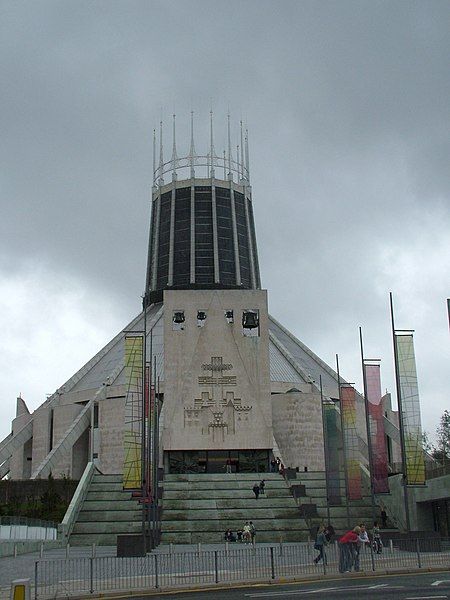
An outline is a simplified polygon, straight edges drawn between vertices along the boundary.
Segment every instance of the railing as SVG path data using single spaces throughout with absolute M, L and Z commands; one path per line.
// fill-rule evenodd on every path
M 4 516 L 0 518 L 0 540 L 55 540 L 57 535 L 57 523 L 25 517 L 9 516 Z
M 58 560 L 40 560 L 35 563 L 34 594 L 35 600 L 125 590 L 143 590 L 257 581 L 266 581 L 290 577 L 320 577 L 327 574 L 335 575 L 343 570 L 341 546 L 336 542 L 325 548 L 325 561 L 315 564 L 314 559 L 318 554 L 312 543 L 284 544 L 267 546 L 232 544 L 217 550 L 168 552 L 151 553 L 144 557 L 120 558 L 115 557 L 81 558 Z M 351 563 L 345 565 L 345 570 L 373 572 L 441 568 L 448 569 L 450 565 L 450 544 L 437 538 L 387 540 L 380 554 L 369 545 L 360 549 L 358 561 L 353 550 Z
M 92 479 L 95 471 L 95 466 L 93 462 L 88 462 L 84 472 L 76 489 L 65 515 L 62 522 L 58 527 L 59 539 L 67 540 L 71 533 L 83 503 L 85 499 Z

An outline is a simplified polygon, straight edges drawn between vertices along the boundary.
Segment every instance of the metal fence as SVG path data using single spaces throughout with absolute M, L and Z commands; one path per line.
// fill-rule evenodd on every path
M 55 540 L 57 536 L 57 524 L 53 522 L 25 517 L 9 516 L 2 516 L 0 519 L 0 540 Z
M 59 560 L 40 560 L 35 563 L 34 600 L 89 594 L 112 591 L 186 587 L 191 585 L 265 581 L 282 577 L 319 576 L 339 573 L 339 561 L 340 547 L 336 541 L 325 548 L 325 561 L 315 564 L 314 559 L 318 554 L 312 543 L 284 544 L 267 546 L 231 544 L 218 550 L 158 552 L 142 557 L 119 558 L 115 557 L 101 557 L 71 558 Z M 370 572 L 409 569 L 437 568 L 450 569 L 450 543 L 437 539 L 409 539 L 389 540 L 379 553 L 369 545 L 360 549 L 358 560 L 354 561 L 349 569 Z

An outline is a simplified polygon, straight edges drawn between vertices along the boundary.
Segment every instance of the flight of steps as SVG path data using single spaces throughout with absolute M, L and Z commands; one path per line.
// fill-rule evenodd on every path
M 136 500 L 131 498 L 131 492 L 123 490 L 123 475 L 103 475 L 96 473 L 93 477 L 84 502 L 81 508 L 69 540 L 70 544 L 75 546 L 90 545 L 94 543 L 98 545 L 117 545 L 117 534 L 125 534 L 140 533 L 142 525 L 142 510 Z
M 296 479 L 290 481 L 291 485 L 300 484 L 305 486 L 306 496 L 299 499 L 301 504 L 312 504 L 317 506 L 317 515 L 307 520 L 313 525 L 317 525 L 321 523 L 327 523 L 326 490 L 326 481 L 324 472 L 300 472 L 296 474 Z M 350 501 L 349 506 L 350 524 L 351 528 L 363 522 L 371 529 L 373 522 L 371 496 L 363 495 L 363 499 L 356 501 Z M 349 529 L 348 523 L 344 484 L 342 484 L 341 492 L 342 502 L 342 506 L 330 506 L 330 521 L 337 532 L 343 532 Z M 379 509 L 377 509 L 377 517 L 379 517 Z
M 222 474 L 198 474 L 166 475 L 163 483 L 162 520 L 161 528 L 162 534 L 161 543 L 222 543 L 225 530 L 229 528 L 234 532 L 243 527 L 246 521 L 253 521 L 257 532 L 256 542 L 300 541 L 308 539 L 309 531 L 307 524 L 299 515 L 299 509 L 286 482 L 279 474 L 267 473 L 227 473 Z M 266 480 L 266 495 L 261 495 L 257 501 L 252 490 L 253 485 L 262 479 Z

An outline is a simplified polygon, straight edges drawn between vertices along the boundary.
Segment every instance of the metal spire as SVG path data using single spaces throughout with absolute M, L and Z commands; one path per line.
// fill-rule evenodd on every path
M 215 177 L 214 160 L 214 156 L 215 152 L 214 148 L 213 129 L 213 112 L 211 108 L 210 113 L 210 156 L 211 160 L 210 171 L 210 177 L 213 178 Z
M 195 153 L 194 134 L 194 121 L 193 119 L 194 111 L 191 111 L 191 139 L 189 155 L 190 167 L 190 172 L 191 178 L 195 178 L 194 162 L 196 151 Z
M 244 152 L 243 131 L 243 123 L 241 119 L 240 121 L 240 137 L 241 157 L 241 166 L 240 164 L 241 170 L 241 175 L 242 179 L 245 179 L 244 158 Z
M 177 156 L 176 145 L 176 116 L 177 115 L 173 114 L 173 144 L 171 162 L 172 160 L 172 179 L 175 180 L 177 179 L 177 174 L 176 169 L 178 160 Z
M 245 153 L 246 173 L 246 177 L 248 182 L 250 182 L 249 158 L 248 135 L 248 129 L 246 129 L 245 136 Z
M 230 115 L 228 112 L 227 119 L 227 124 L 228 146 L 228 179 L 232 180 L 233 176 L 232 175 L 232 165 L 231 144 L 230 123 Z
M 226 178 L 226 152 L 227 151 L 223 150 L 223 160 L 224 176 L 224 181 Z
M 236 147 L 237 152 L 236 157 L 237 155 L 237 161 L 238 177 L 238 181 L 239 181 L 241 176 L 240 169 L 240 148 L 239 143 Z
M 156 173 L 155 174 L 156 168 L 156 130 L 154 127 L 153 132 L 153 164 L 152 181 L 152 185 L 156 184 L 155 183 Z
M 163 156 L 163 137 L 162 135 L 163 127 L 162 119 L 160 122 L 160 147 L 159 168 L 159 178 L 158 182 L 161 186 L 162 185 L 164 184 L 163 171 L 163 163 L 164 165 Z

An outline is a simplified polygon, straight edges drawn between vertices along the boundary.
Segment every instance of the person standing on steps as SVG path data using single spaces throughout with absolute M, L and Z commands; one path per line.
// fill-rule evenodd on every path
M 373 546 L 373 550 L 378 554 L 382 553 L 383 544 L 381 539 L 380 530 L 378 523 L 379 522 L 374 522 L 372 533 Z
M 260 493 L 261 495 L 265 495 L 265 479 L 261 480 L 260 485 L 259 483 Z
M 255 483 L 255 484 L 252 489 L 253 489 L 254 495 L 255 493 L 255 498 L 258 499 L 260 491 L 260 487 L 258 483 Z
M 256 529 L 252 521 L 250 521 L 249 526 L 250 524 L 250 529 L 251 541 L 254 546 L 255 544 Z
M 232 472 L 232 467 L 231 460 L 229 457 L 226 461 L 226 472 L 227 474 L 231 474 Z

